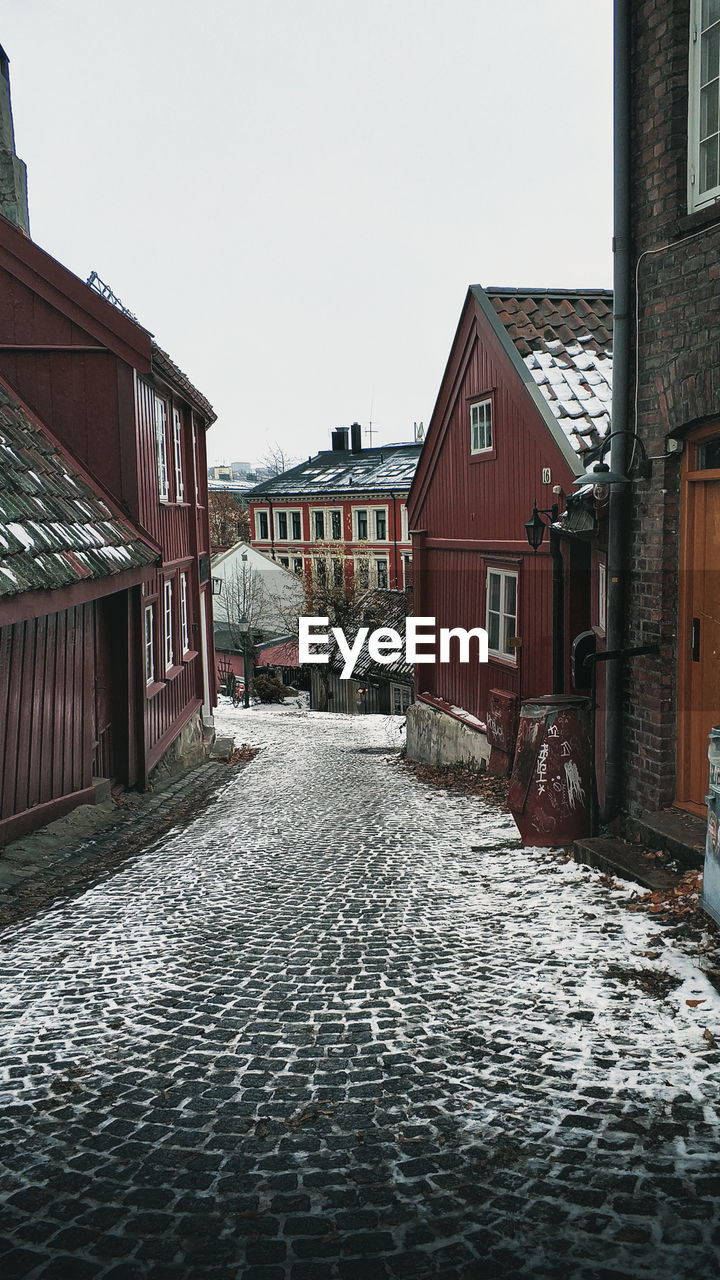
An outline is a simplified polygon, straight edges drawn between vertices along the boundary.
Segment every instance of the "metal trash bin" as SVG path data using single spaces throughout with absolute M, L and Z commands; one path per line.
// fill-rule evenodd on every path
M 592 775 L 592 753 L 589 699 L 576 695 L 550 695 L 522 702 L 514 767 L 509 788 L 508 805 L 525 845 L 547 847 L 567 845 L 589 833 L 591 821 Z
M 711 728 L 708 752 L 709 764 L 709 791 L 706 797 L 707 809 L 707 829 L 701 906 L 720 925 L 720 725 Z

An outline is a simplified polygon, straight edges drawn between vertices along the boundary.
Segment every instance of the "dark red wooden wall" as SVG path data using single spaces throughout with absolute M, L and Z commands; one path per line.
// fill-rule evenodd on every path
M 547 695 L 552 689 L 552 572 L 547 539 L 538 554 L 530 550 L 524 528 L 536 500 L 540 508 L 551 508 L 554 484 L 571 493 L 574 476 L 496 333 L 490 327 L 473 295 L 468 295 L 408 503 L 413 542 L 414 613 L 435 618 L 438 627 L 485 627 L 486 614 L 486 577 L 488 566 L 518 572 L 518 633 L 522 643 L 517 666 L 491 657 L 487 665 L 454 663 L 416 666 L 416 688 L 486 720 L 490 688 L 510 690 L 522 697 Z M 474 458 L 470 453 L 469 401 L 487 394 L 493 397 L 493 454 Z M 576 606 L 565 612 L 566 688 L 569 677 L 569 641 L 581 624 Z M 550 468 L 551 484 L 543 484 L 542 468 Z

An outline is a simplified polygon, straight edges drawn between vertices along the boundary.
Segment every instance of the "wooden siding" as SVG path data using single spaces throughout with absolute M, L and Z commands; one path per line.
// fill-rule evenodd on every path
M 95 604 L 88 604 L 0 629 L 0 777 L 3 783 L 0 804 L 0 837 L 7 826 L 7 821 L 28 811 L 86 790 L 91 784 L 94 680 Z
M 559 500 L 551 489 L 559 484 L 566 494 L 572 491 L 574 476 L 507 353 L 470 294 L 459 325 L 408 504 L 413 541 L 414 614 L 436 618 L 437 627 L 485 627 L 487 567 L 518 572 L 517 633 L 522 642 L 516 666 L 490 657 L 488 664 L 417 664 L 416 688 L 487 721 L 489 689 L 498 688 L 517 693 L 519 697 L 543 696 L 552 689 L 552 570 L 547 537 L 539 553 L 531 552 L 523 529 L 536 500 L 542 510 Z M 493 449 L 486 455 L 470 455 L 470 402 L 481 397 L 492 397 Z M 569 591 L 566 583 L 565 624 L 566 689 L 568 685 L 570 628 L 584 630 L 588 599 L 568 605 Z M 543 468 L 550 468 L 551 483 L 543 483 Z

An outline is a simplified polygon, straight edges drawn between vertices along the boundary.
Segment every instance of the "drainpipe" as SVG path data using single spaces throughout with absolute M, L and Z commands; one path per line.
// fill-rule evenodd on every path
M 559 532 L 551 524 L 549 535 L 549 547 L 552 561 L 552 694 L 564 694 L 564 688 L 564 566 Z M 552 520 L 557 520 L 558 508 L 554 504 Z
M 629 428 L 631 288 L 630 229 L 630 0 L 614 0 L 614 131 L 613 347 L 612 432 L 619 432 L 611 442 L 610 467 L 626 475 L 628 436 L 621 434 Z M 630 485 L 611 485 L 610 490 L 608 525 L 608 589 L 606 646 L 608 651 L 623 649 L 625 634 L 625 605 L 626 551 L 630 535 Z M 623 803 L 623 685 L 624 663 L 620 660 L 606 664 L 605 748 L 605 803 L 600 815 L 601 823 L 609 823 L 618 816 Z

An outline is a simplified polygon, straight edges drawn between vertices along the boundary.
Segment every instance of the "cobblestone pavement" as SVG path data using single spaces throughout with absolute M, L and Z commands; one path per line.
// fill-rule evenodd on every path
M 4 1037 L 1 1276 L 54 1280 L 187 1280 L 395 1280 L 520 1278 L 703 1280 L 717 1274 L 720 1251 L 719 998 L 677 939 L 646 916 L 628 913 L 598 874 L 545 852 L 519 849 L 513 822 L 470 798 L 428 788 L 396 763 L 397 721 L 323 716 L 285 709 L 233 714 L 240 736 L 264 748 L 200 816 L 87 891 L 1 934 Z

